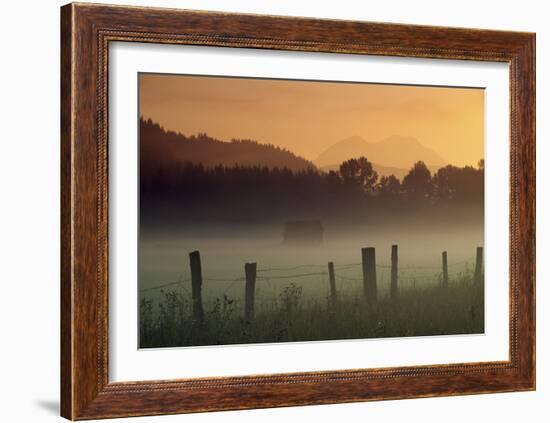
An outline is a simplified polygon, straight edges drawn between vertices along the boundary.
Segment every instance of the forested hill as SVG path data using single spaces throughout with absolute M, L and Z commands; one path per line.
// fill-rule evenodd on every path
M 140 159 L 142 168 L 163 166 L 174 164 L 182 164 L 190 162 L 197 164 L 201 163 L 205 168 L 221 165 L 225 167 L 244 166 L 255 166 L 271 168 L 286 168 L 293 171 L 300 171 L 308 169 L 315 169 L 315 165 L 303 158 L 296 155 L 289 151 L 272 145 L 262 144 L 252 140 L 233 140 L 229 142 L 222 141 L 211 137 L 206 134 L 200 134 L 188 137 L 181 134 L 165 130 L 159 125 L 150 120 L 140 119 Z

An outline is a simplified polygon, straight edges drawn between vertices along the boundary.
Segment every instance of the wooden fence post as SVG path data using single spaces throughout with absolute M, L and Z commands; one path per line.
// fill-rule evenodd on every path
M 391 278 L 390 295 L 393 300 L 397 297 L 398 285 L 398 245 L 392 245 L 391 256 Z
M 192 285 L 192 309 L 194 318 L 197 323 L 202 324 L 204 320 L 204 315 L 202 301 L 202 274 L 200 252 L 198 251 L 194 251 L 189 254 Z
M 367 303 L 372 304 L 376 304 L 377 300 L 377 286 L 376 275 L 375 252 L 375 247 L 368 247 L 361 250 L 362 256 L 363 283 L 364 291 L 364 297 Z
M 257 263 L 245 263 L 245 277 L 246 281 L 245 290 L 245 321 L 251 321 L 254 317 L 254 308 L 255 290 L 257 267 Z
M 483 253 L 483 247 L 477 247 L 476 252 L 476 259 L 475 266 L 474 281 L 477 285 L 482 283 L 482 279 Z
M 336 284 L 335 279 L 334 265 L 333 262 L 328 262 L 328 268 L 330 287 L 330 304 L 331 306 L 335 306 L 337 302 Z
M 442 252 L 442 273 L 443 277 L 442 286 L 445 288 L 449 287 L 448 286 L 448 269 L 447 252 L 446 251 Z

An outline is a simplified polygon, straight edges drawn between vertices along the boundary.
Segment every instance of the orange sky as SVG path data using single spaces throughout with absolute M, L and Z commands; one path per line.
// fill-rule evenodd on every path
M 321 152 L 342 139 L 357 135 L 370 142 L 377 142 L 394 135 L 415 137 L 425 146 L 432 149 L 448 162 L 457 165 L 475 165 L 483 155 L 484 89 L 472 89 L 350 83 L 317 82 L 148 74 L 140 74 L 140 115 L 146 118 L 151 118 L 166 128 L 188 135 L 204 132 L 218 139 L 246 138 L 283 147 L 310 160 L 315 160 Z

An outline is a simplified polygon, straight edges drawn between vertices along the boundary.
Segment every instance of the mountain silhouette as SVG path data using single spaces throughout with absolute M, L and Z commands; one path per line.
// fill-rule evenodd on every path
M 196 136 L 186 136 L 182 134 L 166 130 L 153 121 L 140 119 L 140 151 L 142 171 L 146 171 L 148 167 L 162 167 L 168 165 L 184 164 L 190 162 L 208 167 L 222 166 L 227 167 L 241 166 L 245 167 L 256 166 L 271 168 L 286 168 L 296 172 L 309 169 L 315 169 L 315 164 L 286 150 L 273 145 L 261 144 L 252 140 L 234 140 L 227 142 L 213 138 L 201 132 Z
M 393 136 L 378 142 L 368 142 L 358 136 L 354 136 L 340 141 L 330 147 L 320 154 L 315 161 L 316 165 L 321 168 L 334 167 L 349 159 L 364 156 L 371 162 L 376 164 L 380 168 L 385 168 L 410 169 L 414 163 L 420 160 L 424 162 L 431 168 L 439 168 L 448 164 L 437 153 L 421 144 L 416 138 L 412 137 Z

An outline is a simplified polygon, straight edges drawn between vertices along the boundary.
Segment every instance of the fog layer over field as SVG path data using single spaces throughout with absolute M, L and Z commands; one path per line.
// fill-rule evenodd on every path
M 238 300 L 244 300 L 244 263 L 257 262 L 259 279 L 256 284 L 257 305 L 261 306 L 263 295 L 272 296 L 291 283 L 301 285 L 305 297 L 326 298 L 329 291 L 327 263 L 332 260 L 336 268 L 337 290 L 343 293 L 361 295 L 362 284 L 361 247 L 375 247 L 379 296 L 389 295 L 391 246 L 398 245 L 399 285 L 404 286 L 435 284 L 440 282 L 442 267 L 441 252 L 448 251 L 449 275 L 451 279 L 463 272 L 473 270 L 476 248 L 483 245 L 483 230 L 481 224 L 453 225 L 449 223 L 431 223 L 415 224 L 413 228 L 398 224 L 373 226 L 359 225 L 345 230 L 340 227 L 325 225 L 323 242 L 317 245 L 300 244 L 290 245 L 283 242 L 283 221 L 279 226 L 239 225 L 223 226 L 217 225 L 196 225 L 169 230 L 144 231 L 140 241 L 140 254 L 139 271 L 142 296 L 158 299 L 161 286 L 191 291 L 189 252 L 199 250 L 201 255 L 203 279 L 203 297 L 206 306 L 217 297 L 227 295 Z

